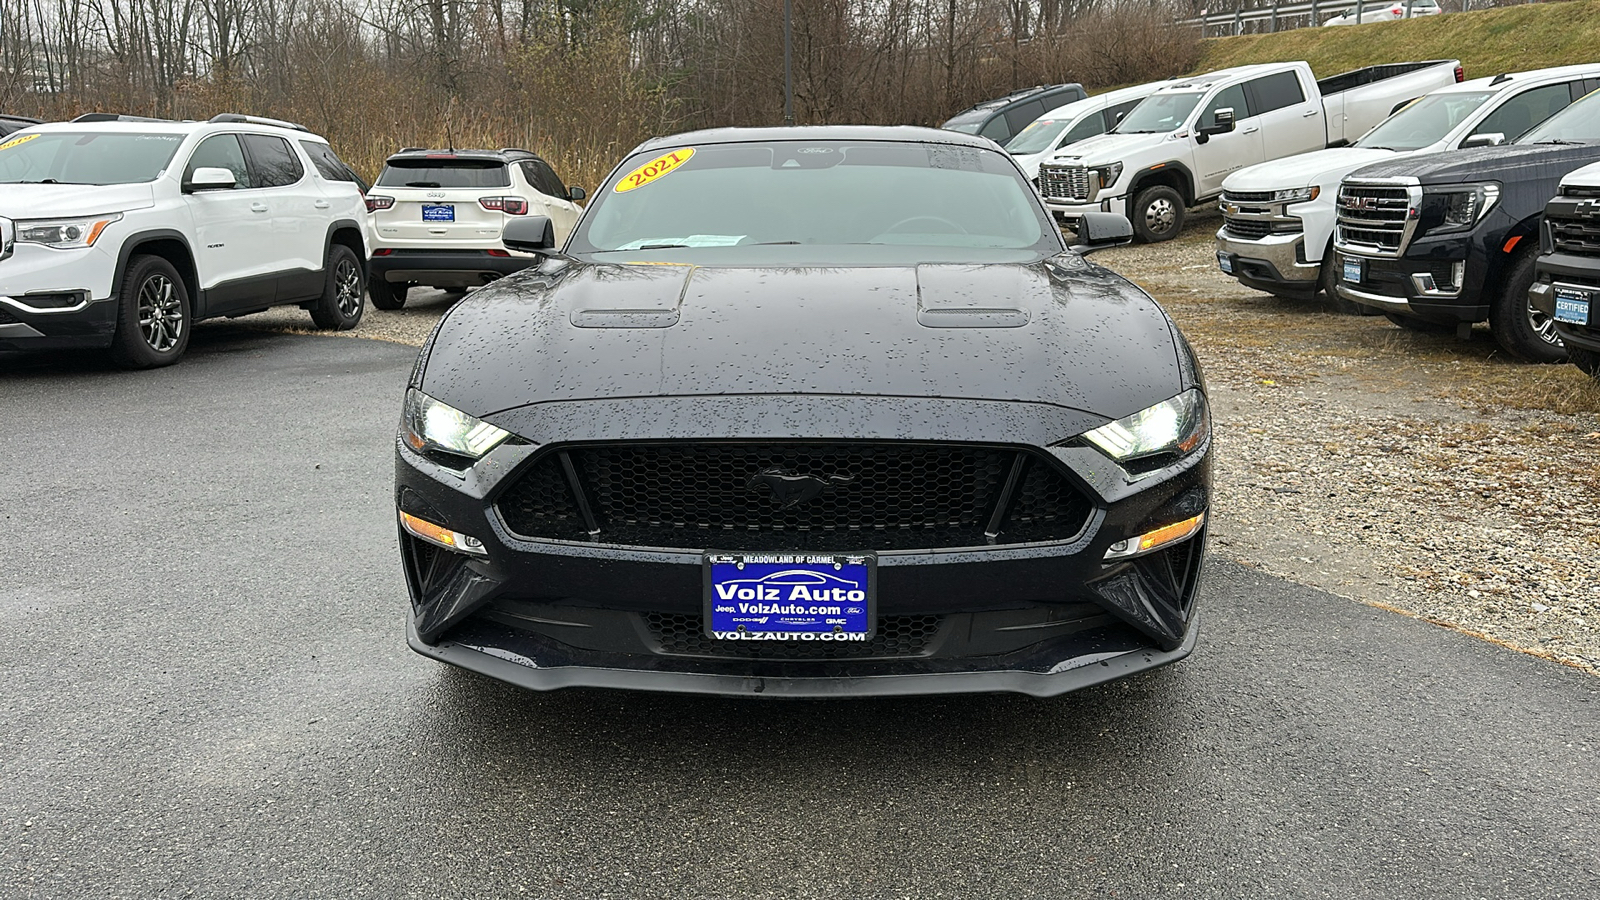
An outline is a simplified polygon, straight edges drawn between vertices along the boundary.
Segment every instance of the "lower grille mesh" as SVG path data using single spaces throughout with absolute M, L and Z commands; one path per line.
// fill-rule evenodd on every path
M 703 616 L 689 614 L 652 612 L 641 614 L 644 622 L 664 654 L 671 655 L 727 658 L 812 660 L 910 657 L 925 656 L 942 623 L 941 616 L 886 616 L 879 619 L 873 639 L 862 642 L 805 641 L 720 641 L 705 635 Z
M 509 530 L 524 537 L 566 539 L 662 548 L 748 550 L 880 550 L 980 546 L 992 543 L 985 535 L 1017 463 L 1023 467 L 994 544 L 1070 539 L 1080 533 L 1093 507 L 1052 463 L 1033 452 L 1014 448 L 904 443 L 725 443 L 598 444 L 545 452 L 501 497 L 497 506 Z M 565 469 L 569 460 L 593 520 L 593 535 Z

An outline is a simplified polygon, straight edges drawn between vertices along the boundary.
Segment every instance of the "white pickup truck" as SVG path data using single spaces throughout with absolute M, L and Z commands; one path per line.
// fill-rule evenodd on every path
M 1335 275 L 1329 262 L 1340 180 L 1361 167 L 1378 161 L 1507 142 L 1600 86 L 1600 62 L 1474 79 L 1433 91 L 1389 118 L 1349 147 L 1329 149 L 1241 169 L 1225 178 L 1220 204 L 1225 222 L 1217 234 L 1218 267 L 1247 286 L 1282 297 L 1310 299 L 1319 288 L 1348 312 L 1362 311 L 1360 307 L 1337 298 L 1332 289 Z
M 1317 81 L 1306 62 L 1262 64 L 1227 69 L 1169 83 L 1149 96 L 1124 117 L 1113 132 L 1068 146 L 1040 167 L 1039 188 L 1048 208 L 1070 225 L 1086 211 L 1110 211 L 1129 217 L 1137 238 L 1146 242 L 1169 240 L 1180 232 L 1187 208 L 1217 197 L 1228 174 L 1250 165 L 1342 144 L 1363 134 L 1407 101 L 1463 79 L 1458 60 L 1375 65 Z

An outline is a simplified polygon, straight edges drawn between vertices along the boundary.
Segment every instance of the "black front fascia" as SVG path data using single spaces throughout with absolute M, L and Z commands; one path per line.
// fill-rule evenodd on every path
M 119 302 L 114 298 L 89 303 L 77 312 L 32 312 L 21 310 L 9 304 L 0 304 L 0 351 L 14 351 L 96 349 L 109 346 L 117 325 Z M 26 301 L 28 295 L 21 295 L 19 299 Z M 62 295 L 52 295 L 53 300 Z

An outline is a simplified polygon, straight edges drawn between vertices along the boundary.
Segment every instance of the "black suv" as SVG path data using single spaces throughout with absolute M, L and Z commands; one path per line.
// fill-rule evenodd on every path
M 1541 216 L 1564 174 L 1600 159 L 1600 92 L 1577 101 L 1507 145 L 1460 150 L 1380 163 L 1357 170 L 1343 180 L 1337 204 L 1334 271 L 1339 297 L 1380 310 L 1396 324 L 1417 330 L 1465 332 L 1473 323 L 1487 320 L 1500 347 L 1517 358 L 1532 362 L 1561 362 L 1568 354 L 1549 314 L 1530 305 L 1529 290 L 1534 283 Z
M 1081 83 L 1068 83 L 1055 85 L 1041 85 L 1013 92 L 1002 97 L 978 104 L 957 114 L 943 124 L 942 128 L 989 138 L 1002 146 L 1033 122 L 1050 110 L 1088 97 Z
M 1559 193 L 1546 207 L 1541 237 L 1541 254 L 1537 263 L 1536 280 L 1529 295 L 1532 306 L 1553 321 L 1555 329 L 1566 346 L 1571 361 L 1588 374 L 1600 380 L 1600 163 L 1575 171 L 1561 181 Z

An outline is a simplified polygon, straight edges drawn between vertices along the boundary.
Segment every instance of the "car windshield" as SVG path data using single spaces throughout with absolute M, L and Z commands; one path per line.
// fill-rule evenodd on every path
M 1181 127 L 1203 96 L 1202 92 L 1185 92 L 1181 93 L 1159 93 L 1146 98 L 1130 111 L 1114 129 L 1115 133 L 1155 133 L 1171 131 Z
M 1386 119 L 1353 145 L 1357 147 L 1409 151 L 1428 146 L 1440 140 L 1482 105 L 1493 92 L 1448 92 L 1425 96 Z
M 939 258 L 991 258 L 984 250 L 1022 250 L 1049 255 L 1061 251 L 1060 237 L 1013 163 L 1001 151 L 918 142 L 816 140 L 691 145 L 636 154 L 618 169 L 622 174 L 597 194 L 567 250 L 580 253 L 720 248 L 714 257 L 732 261 L 782 245 L 873 248 L 950 247 Z M 843 254 L 853 260 L 873 257 L 859 250 Z M 878 256 L 898 255 L 884 249 Z
M 444 160 L 436 158 L 419 158 L 400 160 L 389 160 L 375 184 L 386 187 L 461 188 L 505 187 L 510 184 L 506 164 L 497 160 L 467 159 Z
M 1024 155 L 1042 152 L 1050 147 L 1056 139 L 1072 122 L 1071 118 L 1037 119 L 1004 145 L 1007 151 L 1013 155 Z
M 153 181 L 165 171 L 183 139 L 182 134 L 152 133 L 37 132 L 16 134 L 0 142 L 0 183 L 123 184 Z
M 1514 144 L 1567 143 L 1583 143 L 1600 142 L 1600 91 L 1596 91 L 1575 102 L 1516 139 Z
M 970 134 L 977 134 L 984 124 L 995 111 L 991 108 L 984 108 L 961 113 L 944 123 L 941 127 L 945 129 Z

